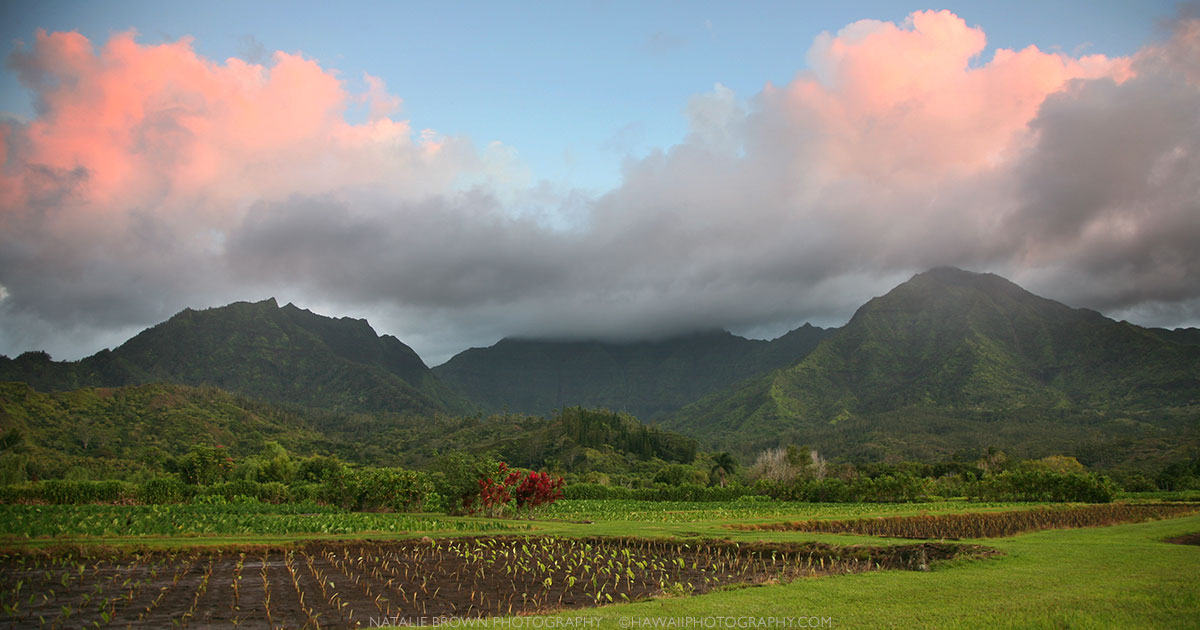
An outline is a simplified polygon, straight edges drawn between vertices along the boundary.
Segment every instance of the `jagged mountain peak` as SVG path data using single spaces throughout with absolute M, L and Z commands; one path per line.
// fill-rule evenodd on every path
M 274 297 L 256 302 L 242 302 L 201 310 L 186 309 L 129 339 L 119 347 L 76 362 L 39 365 L 37 373 L 13 361 L 0 367 L 0 378 L 30 382 L 40 389 L 60 390 L 86 386 L 115 386 L 159 382 L 214 386 L 234 392 L 270 400 L 334 409 L 426 413 L 471 411 L 475 408 L 435 378 L 417 354 L 393 336 L 379 336 L 365 319 L 325 317 L 289 304 L 281 308 Z
M 1176 409 L 1200 403 L 1200 352 L 1185 343 L 1187 335 L 1153 331 L 1111 320 L 1087 309 L 1077 309 L 1038 296 L 997 275 L 941 268 L 922 273 L 860 307 L 849 323 L 837 331 L 800 362 L 737 389 L 714 395 L 666 420 L 667 426 L 714 440 L 734 433 L 766 440 L 788 433 L 799 436 L 833 435 L 835 426 L 869 434 L 872 430 L 901 444 L 919 437 L 935 443 L 944 435 L 925 435 L 926 423 L 941 422 L 940 433 L 954 432 L 974 418 L 1023 422 L 1033 418 L 1089 418 L 1119 410 L 1130 413 L 1161 407 Z M 1009 430 L 1010 422 L 1002 421 L 988 431 Z M 905 431 L 885 425 L 900 418 Z

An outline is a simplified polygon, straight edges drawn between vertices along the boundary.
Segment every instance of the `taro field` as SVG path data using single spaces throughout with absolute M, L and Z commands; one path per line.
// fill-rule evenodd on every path
M 919 503 L 817 503 L 758 500 L 739 500 L 728 502 L 708 502 L 574 499 L 560 501 L 548 507 L 542 514 L 543 518 L 579 521 L 622 521 L 656 523 L 698 523 L 702 522 L 786 517 L 797 518 L 836 518 L 840 519 L 888 514 L 959 512 L 967 508 L 973 511 L 1014 510 L 1029 509 L 1037 505 L 1028 503 L 990 503 L 986 502 L 942 501 Z
M 190 504 L 130 506 L 114 505 L 0 505 L 0 541 L 57 537 L 80 537 L 142 536 L 165 537 L 230 535 L 272 536 L 299 534 L 402 534 L 412 532 L 481 532 L 527 530 L 531 525 L 522 522 L 456 518 L 434 515 L 352 512 L 309 503 L 277 505 L 253 502 L 245 504 L 199 505 Z
M 403 625 L 418 619 L 506 616 L 627 602 L 667 594 L 700 594 L 728 585 L 785 581 L 806 577 L 893 569 L 924 570 L 938 560 L 991 555 L 992 551 L 979 546 L 936 543 L 874 547 L 809 544 L 708 542 L 702 544 L 630 538 L 578 538 L 544 537 L 487 537 L 369 542 L 316 542 L 290 548 L 204 549 L 130 552 L 100 551 L 13 553 L 0 556 L 0 628 L 338 628 L 374 627 L 384 623 Z
M 895 516 L 846 520 L 814 520 L 795 522 L 727 525 L 732 529 L 766 531 L 797 531 L 823 533 L 850 533 L 870 536 L 921 539 L 993 538 L 1040 530 L 1095 527 L 1173 518 L 1194 514 L 1200 511 L 1200 504 L 1098 504 L 1067 507 L 1039 507 L 1017 511 L 1001 512 L 985 512 L 908 516 Z

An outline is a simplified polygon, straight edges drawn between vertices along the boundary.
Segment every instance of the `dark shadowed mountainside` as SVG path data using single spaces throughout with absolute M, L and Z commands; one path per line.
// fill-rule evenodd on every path
M 573 406 L 620 410 L 645 419 L 654 419 L 673 412 L 687 404 L 743 380 L 799 361 L 831 332 L 807 324 L 773 341 L 749 340 L 724 331 L 715 331 L 656 341 L 622 343 L 504 339 L 491 347 L 468 349 L 432 370 L 437 376 L 483 406 L 489 412 L 510 411 L 545 415 L 556 409 Z
M 1200 346 L 1200 328 L 1178 328 L 1174 329 L 1152 328 L 1147 330 L 1168 342 L 1185 345 Z

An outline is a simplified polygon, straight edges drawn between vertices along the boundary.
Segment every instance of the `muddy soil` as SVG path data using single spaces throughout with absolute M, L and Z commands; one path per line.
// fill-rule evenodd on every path
M 124 628 L 354 628 L 393 624 L 430 625 L 440 619 L 522 614 L 625 602 L 663 595 L 702 593 L 731 584 L 750 584 L 823 575 L 886 569 L 922 570 L 940 559 L 987 556 L 994 552 L 980 546 L 936 543 L 882 547 L 654 540 L 481 537 L 438 541 L 340 542 L 309 543 L 291 548 L 128 553 L 85 551 L 10 553 L 0 556 L 0 629 L 105 627 Z
M 1194 534 L 1189 534 L 1172 538 L 1166 539 L 1166 542 L 1177 544 L 1194 545 L 1200 545 L 1200 533 L 1192 533 Z

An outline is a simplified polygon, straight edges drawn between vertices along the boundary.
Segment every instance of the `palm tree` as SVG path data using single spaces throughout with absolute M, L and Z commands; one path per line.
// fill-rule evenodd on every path
M 714 454 L 713 458 L 714 464 L 710 472 L 719 474 L 721 487 L 726 487 L 727 482 L 726 478 L 728 474 L 732 474 L 737 467 L 737 463 L 730 453 L 726 452 Z

